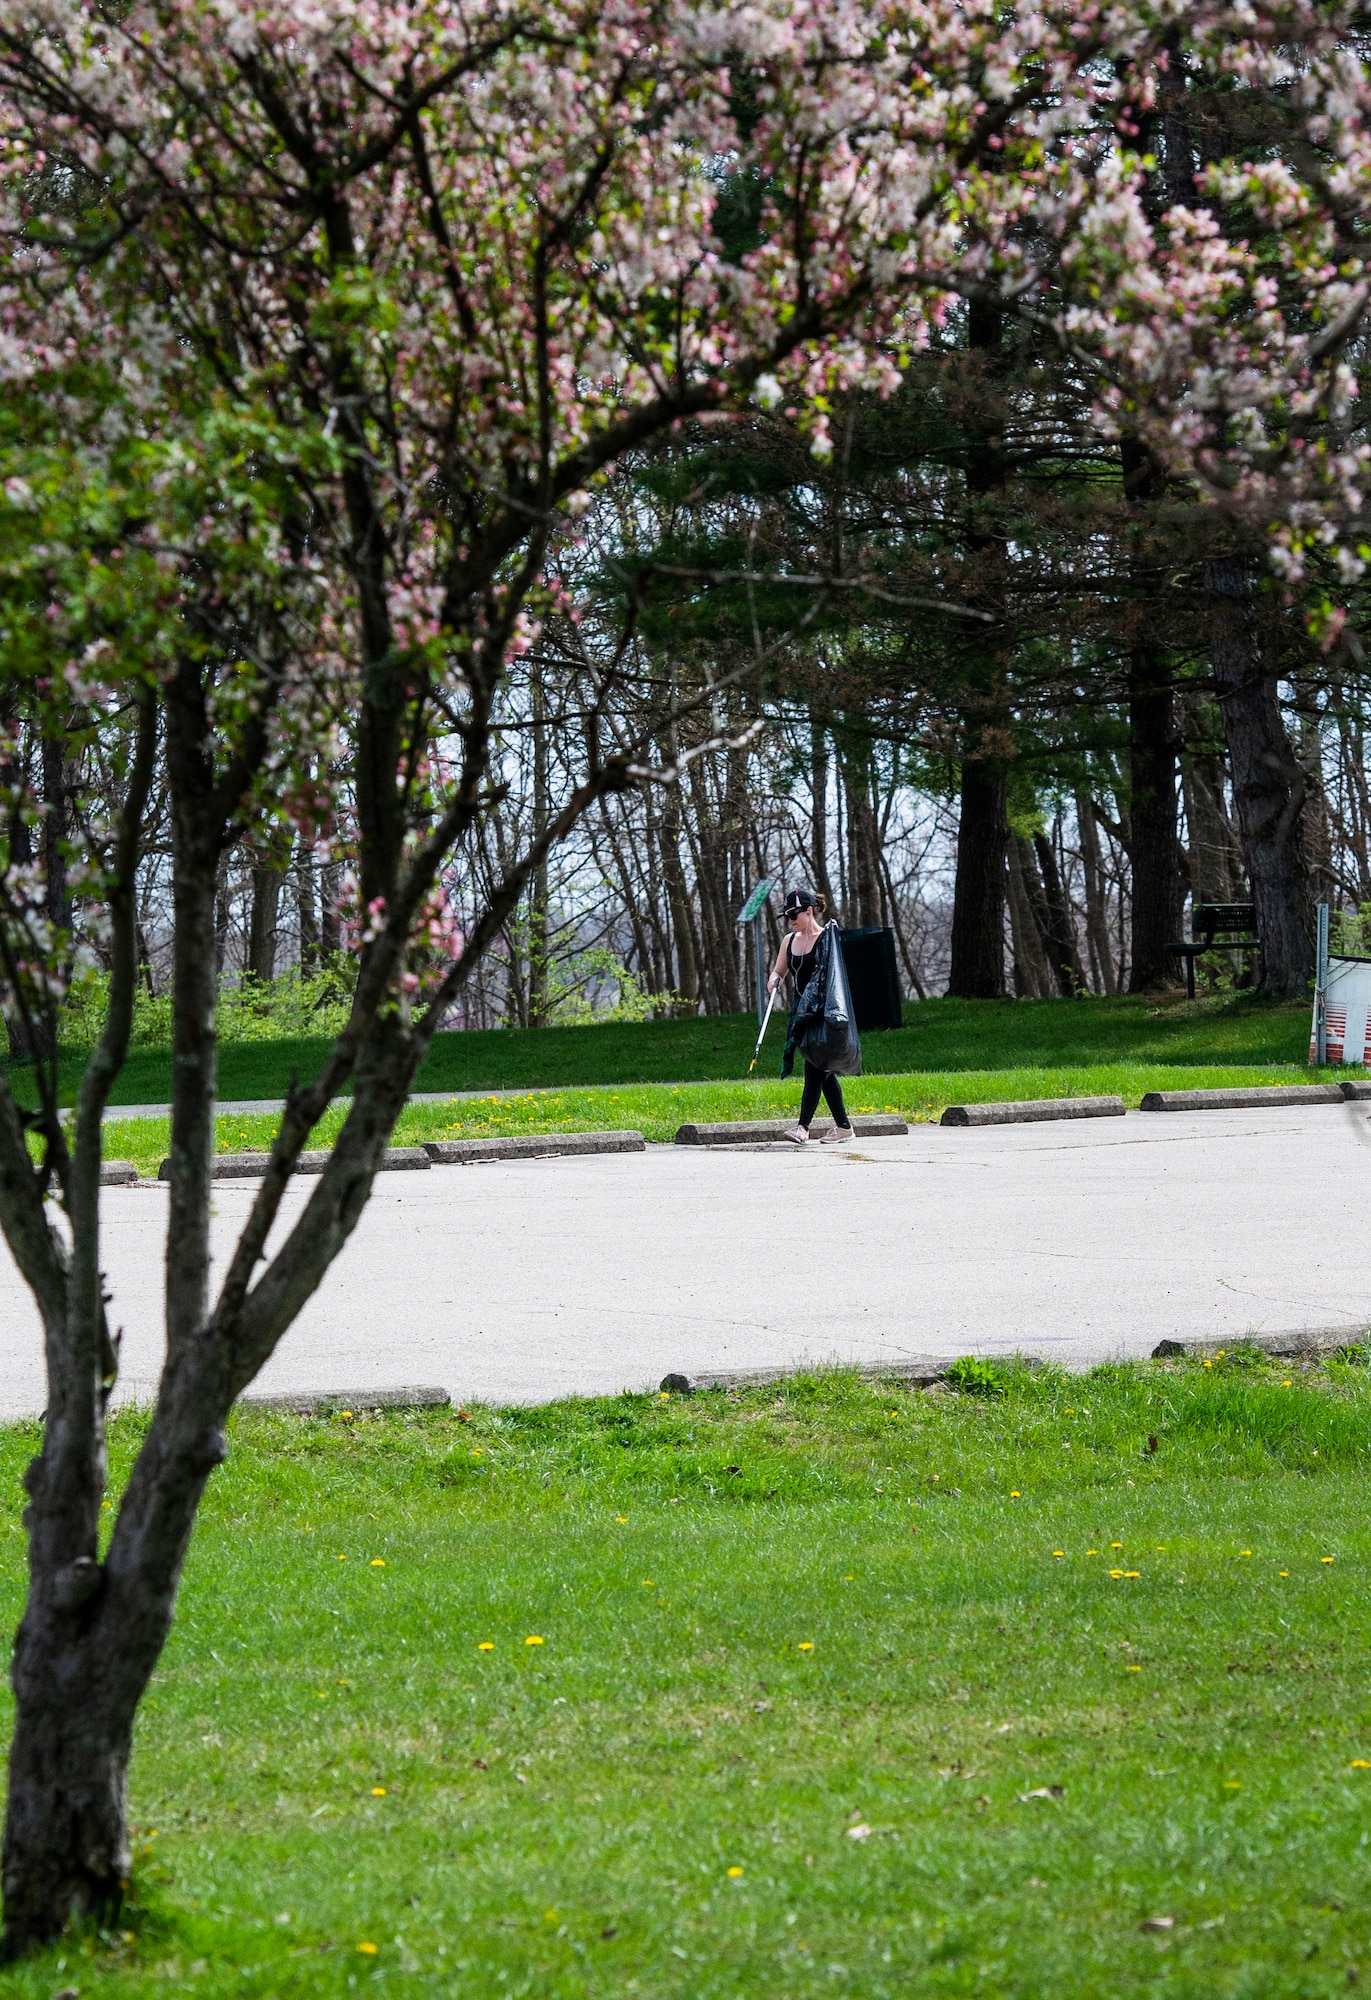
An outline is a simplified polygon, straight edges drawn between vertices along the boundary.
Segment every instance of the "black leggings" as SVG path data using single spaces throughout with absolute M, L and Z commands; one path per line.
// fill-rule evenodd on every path
M 806 1058 L 804 1066 L 804 1081 L 798 1121 L 800 1127 L 808 1131 L 822 1094 L 838 1127 L 846 1129 L 850 1123 L 845 1107 L 840 1082 L 836 1074 L 819 1069 Z

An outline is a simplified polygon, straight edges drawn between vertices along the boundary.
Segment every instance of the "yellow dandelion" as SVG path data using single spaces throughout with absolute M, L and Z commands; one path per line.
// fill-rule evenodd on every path
M 1085 1552 L 1087 1556 L 1098 1554 L 1098 1549 L 1090 1548 Z
M 1123 1544 L 1117 1541 L 1110 1544 L 1111 1548 L 1117 1550 L 1122 1548 Z
M 1021 1497 L 1019 1490 L 1011 1490 L 1009 1497 L 1016 1498 Z
M 621 1515 L 614 1517 L 618 1524 L 626 1524 L 627 1521 L 627 1517 Z
M 1211 1360 L 1205 1359 L 1202 1365 L 1206 1368 L 1211 1368 L 1213 1364 Z
M 1140 1573 L 1136 1571 L 1127 1571 L 1123 1572 L 1123 1576 L 1127 1579 L 1135 1579 L 1139 1577 Z
M 1112 1579 L 1120 1579 L 1123 1575 L 1122 1570 L 1117 1568 L 1111 1568 L 1108 1573 Z
M 741 1866 L 733 1865 L 726 1870 L 728 1876 L 735 1879 L 739 1878 L 743 1875 L 744 1871 Z
M 371 1793 L 372 1797 L 383 1797 L 387 1795 L 387 1788 L 377 1786 L 372 1788 Z
M 1361 1759 L 1356 1759 L 1351 1761 L 1351 1768 L 1358 1768 L 1371 1769 L 1371 1760 Z
M 810 1641 L 798 1642 L 797 1649 L 806 1652 L 814 1650 L 814 1642 Z
M 1141 1673 L 1142 1669 L 1140 1665 L 1129 1664 L 1126 1669 L 1128 1671 Z
M 1278 1572 L 1279 1578 L 1288 1578 L 1290 1573 L 1283 1570 Z
M 1223 1781 L 1224 1788 L 1229 1789 L 1240 1789 L 1241 1785 L 1240 1781 L 1230 1780 L 1228 1781 Z
M 336 1560 L 343 1561 L 347 1559 L 345 1554 L 341 1553 L 337 1555 Z
M 1320 1559 L 1323 1564 L 1331 1564 L 1335 1559 L 1331 1556 L 1325 1556 Z
M 526 1646 L 540 1646 L 544 1643 L 544 1639 L 538 1635 L 528 1635 L 525 1641 Z
M 1280 1386 L 1286 1388 L 1293 1386 L 1292 1381 L 1287 1379 L 1283 1381 Z
M 1243 1549 L 1238 1552 L 1240 1557 L 1250 1557 L 1252 1553 L 1251 1549 Z
M 370 1566 L 375 1567 L 386 1567 L 385 1559 L 376 1558 L 371 1560 Z
M 483 1455 L 484 1448 L 480 1447 L 474 1447 L 470 1449 L 469 1455 L 476 1456 Z
M 1055 1549 L 1052 1553 L 1054 1558 L 1062 1558 L 1065 1552 L 1060 1549 Z
M 486 1651 L 494 1650 L 494 1642 L 488 1641 L 478 1642 L 477 1650 Z
M 367 1941 L 361 1941 L 357 1946 L 357 1951 L 362 1954 L 369 1955 L 376 1955 L 378 1951 L 378 1947 L 375 1943 Z

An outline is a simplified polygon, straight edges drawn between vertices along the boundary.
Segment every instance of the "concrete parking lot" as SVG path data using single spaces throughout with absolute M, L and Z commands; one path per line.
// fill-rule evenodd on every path
M 710 1151 L 656 1146 L 643 1154 L 446 1168 L 383 1176 L 354 1238 L 258 1383 L 262 1391 L 334 1391 L 434 1383 L 465 1399 L 529 1400 L 654 1386 L 664 1373 L 1024 1350 L 1073 1366 L 1150 1351 L 1160 1339 L 1345 1328 L 1350 1337 L 1371 1322 L 1371 1128 L 1366 1105 L 1156 1115 L 976 1130 L 916 1127 L 907 1138 L 860 1142 L 851 1150 Z M 165 1189 L 106 1190 L 106 1269 L 125 1343 L 120 1395 L 147 1398 L 158 1377 Z M 45 1402 L 36 1314 L 6 1253 L 0 1283 L 9 1335 L 0 1376 L 0 1415 L 38 1412 Z M 226 1248 L 252 1197 L 253 1182 L 217 1184 L 216 1246 Z M 288 1197 L 288 1221 L 308 1198 L 307 1181 Z

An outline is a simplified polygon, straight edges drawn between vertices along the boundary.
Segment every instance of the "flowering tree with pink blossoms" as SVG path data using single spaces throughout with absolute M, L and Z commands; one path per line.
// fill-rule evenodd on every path
M 1279 706 L 1282 622 L 1301 617 L 1329 651 L 1341 644 L 1345 590 L 1365 575 L 1367 456 L 1357 377 L 1364 365 L 1371 185 L 1365 28 L 1352 9 L 1296 3 L 1240 17 L 1218 10 L 1172 26 L 1150 67 L 1124 68 L 1113 114 L 1119 142 L 1068 221 L 1063 218 L 1059 334 L 1097 373 L 1101 420 L 1121 437 L 1140 493 L 1180 479 L 1211 504 L 1195 550 L 1209 630 L 1209 650 L 1233 779 L 1233 799 L 1263 947 L 1263 985 L 1277 995 L 1304 994 L 1312 973 L 1312 923 L 1302 842 L 1311 781 L 1286 733 Z
M 988 295 L 1026 311 L 1056 284 L 1064 327 L 1126 403 L 1155 409 L 1178 460 L 1208 477 L 1210 431 L 1177 420 L 1228 298 L 1202 227 L 1163 232 L 1196 304 L 1151 396 L 1142 393 L 1174 296 L 1132 299 L 1130 265 L 1147 169 L 1125 153 L 1132 113 L 1163 86 L 1176 36 L 1225 33 L 1224 10 L 951 5 L 949 0 L 774 0 L 755 5 L 402 0 L 140 0 L 121 8 L 16 0 L 0 25 L 0 364 L 12 413 L 0 570 L 11 600 L 43 609 L 0 669 L 34 709 L 72 703 L 117 746 L 112 818 L 89 833 L 81 895 L 109 933 L 109 1014 L 67 1127 L 49 1073 L 31 1130 L 0 1079 L 0 1224 L 39 1305 L 50 1379 L 43 1448 L 29 1470 L 30 1589 L 13 1665 L 16 1712 L 4 1854 L 5 1933 L 13 1951 L 117 1900 L 127 1876 L 126 1777 L 135 1713 L 166 1638 L 199 1497 L 225 1450 L 224 1420 L 349 1238 L 431 1035 L 547 853 L 602 794 L 653 778 L 646 747 L 614 728 L 610 700 L 623 653 L 584 654 L 562 692 L 585 716 L 583 770 L 458 941 L 441 891 L 445 864 L 499 787 L 493 728 L 508 667 L 562 602 L 554 558 L 622 457 L 684 419 L 717 420 L 749 402 L 792 405 L 820 455 L 835 390 L 884 387 L 957 295 Z M 292 1090 L 257 1197 L 216 1290 L 208 1255 L 215 1088 L 213 884 L 222 854 L 282 814 L 325 839 L 341 804 L 330 784 L 347 790 L 358 976 L 351 1016 L 316 1079 Z M 174 906 L 174 1061 L 164 1370 L 149 1428 L 103 1549 L 104 1417 L 118 1365 L 100 1278 L 100 1117 L 127 1050 L 136 959 L 132 900 L 155 758 L 170 788 Z M 0 917 L 10 1001 L 41 1015 L 68 972 L 72 942 L 44 931 L 10 839 Z M 293 1221 L 281 1202 L 312 1128 L 345 1085 L 352 1102 L 326 1167 Z M 1295 330 L 1279 369 L 1322 386 L 1331 361 Z M 11 785 L 10 828 L 31 806 Z M 1242 478 L 1259 475 L 1250 426 Z

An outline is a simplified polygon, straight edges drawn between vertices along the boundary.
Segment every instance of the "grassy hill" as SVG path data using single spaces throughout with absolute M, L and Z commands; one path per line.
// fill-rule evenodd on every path
M 1303 1064 L 1307 1056 L 1309 1009 L 1305 1003 L 1262 1003 L 1241 998 L 1142 998 L 983 1002 L 942 999 L 906 1006 L 903 1027 L 863 1037 L 864 1072 L 869 1076 L 1130 1064 L 1178 1066 Z M 631 1024 L 439 1034 L 416 1083 L 420 1091 L 478 1091 L 736 1079 L 745 1076 L 758 1029 L 753 1015 L 739 1015 Z M 294 1069 L 307 1079 L 321 1064 L 328 1045 L 323 1039 L 302 1038 L 220 1044 L 220 1096 L 227 1101 L 280 1097 Z M 170 1097 L 170 1057 L 165 1048 L 134 1049 L 113 1096 L 116 1104 L 165 1103 Z M 773 1020 L 757 1074 L 776 1076 L 784 1032 L 784 1022 Z M 63 1065 L 65 1086 L 73 1097 L 81 1059 L 74 1053 Z M 17 1089 L 27 1097 L 25 1072 L 10 1068 Z

